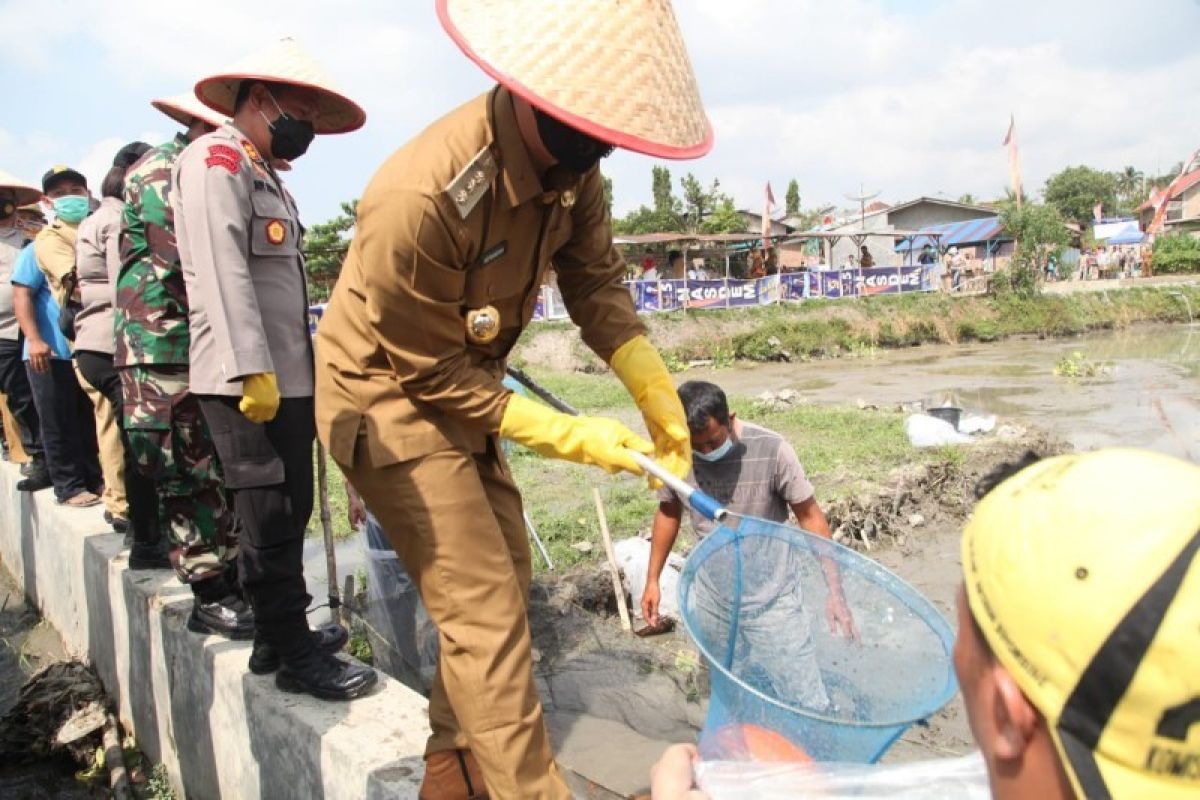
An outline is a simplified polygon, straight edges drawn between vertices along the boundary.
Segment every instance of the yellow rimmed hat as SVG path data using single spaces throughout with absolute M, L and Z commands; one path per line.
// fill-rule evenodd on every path
M 1200 796 L 1200 466 L 1157 453 L 1123 448 L 1039 461 L 999 486 L 980 502 L 963 535 L 962 556 L 969 607 L 996 656 L 1045 719 L 1078 796 L 1178 800 Z
M 288 84 L 315 90 L 318 94 L 318 114 L 313 126 L 317 134 L 345 133 L 358 129 L 365 123 L 366 115 L 362 108 L 339 91 L 331 78 L 321 65 L 289 37 L 282 39 L 270 47 L 247 57 L 214 75 L 202 79 L 195 85 L 195 93 L 198 99 L 211 108 L 232 117 L 239 84 L 248 79 Z
M 37 203 L 42 196 L 43 192 L 33 185 L 17 178 L 4 171 L 0 170 L 0 189 L 11 190 L 15 195 L 13 205 L 19 207 Z
M 152 100 L 150 105 L 185 127 L 190 127 L 194 118 L 209 124 L 219 128 L 224 122 L 226 118 L 215 112 L 207 106 L 199 101 L 194 93 L 190 92 L 169 97 Z
M 702 104 L 691 63 L 669 0 L 436 0 L 439 19 L 456 44 L 494 79 L 548 114 L 608 144 L 662 158 L 683 159 L 701 157 L 713 147 L 713 132 Z

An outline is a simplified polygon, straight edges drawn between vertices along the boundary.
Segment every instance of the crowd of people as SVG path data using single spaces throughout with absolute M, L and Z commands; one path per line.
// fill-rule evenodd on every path
M 757 513 L 796 516 L 820 535 L 829 530 L 795 453 L 774 433 L 737 420 L 712 384 L 676 389 L 623 284 L 627 267 L 615 248 L 598 163 L 618 146 L 657 157 L 695 158 L 712 148 L 712 133 L 670 3 L 605 5 L 603 22 L 626 40 L 655 41 L 650 49 L 592 47 L 599 11 L 592 3 L 564 4 L 555 12 L 555 53 L 587 53 L 569 64 L 547 57 L 544 31 L 527 23 L 525 4 L 444 0 L 439 17 L 448 34 L 498 84 L 436 121 L 386 161 L 362 193 L 353 242 L 315 337 L 310 336 L 300 213 L 282 178 L 319 134 L 349 133 L 363 126 L 367 114 L 291 39 L 200 78 L 192 93 L 153 103 L 182 127 L 173 140 L 153 146 L 134 142 L 117 152 L 96 201 L 84 175 L 63 165 L 48 169 L 39 187 L 0 175 L 0 384 L 29 460 L 20 491 L 48 490 L 67 508 L 106 505 L 109 523 L 128 534 L 130 570 L 170 567 L 195 595 L 187 627 L 198 634 L 253 640 L 248 670 L 275 676 L 279 689 L 334 701 L 361 697 L 377 682 L 374 670 L 336 655 L 348 638 L 341 626 L 309 627 L 301 545 L 313 505 L 313 444 L 318 436 L 406 567 L 440 636 L 422 798 L 569 798 L 570 791 L 554 760 L 533 675 L 527 602 L 533 571 L 521 500 L 498 441 L 504 437 L 548 457 L 644 476 L 640 453 L 681 478 L 735 492 L 753 489 Z M 1083 460 L 1050 463 L 984 503 L 965 540 L 966 607 L 982 634 L 959 657 L 973 728 L 1002 784 L 1028 753 L 1060 754 L 1075 787 L 1126 787 L 1130 769 L 1194 781 L 1193 678 L 1170 678 L 1176 700 L 1151 735 L 1142 701 L 1130 711 L 1108 687 L 1114 674 L 1151 704 L 1165 695 L 1134 673 L 1148 657 L 1163 677 L 1191 669 L 1155 632 L 1194 637 L 1196 527 L 1196 468 Z M 1051 614 L 1025 629 L 1029 608 L 1002 617 L 1020 544 L 1079 538 L 1046 534 L 1086 528 L 1068 514 L 1049 528 L 1029 504 L 1067 481 L 1102 487 L 1115 473 L 1142 484 L 1092 525 L 1140 533 L 1105 541 L 1103 563 L 1062 545 L 1034 577 L 1088 590 L 1077 621 L 1102 608 L 1078 653 L 1090 665 L 1072 675 L 1048 661 L 1026 661 L 1050 635 Z M 643 415 L 648 439 L 612 419 L 564 414 L 503 387 L 504 361 L 530 320 L 541 281 L 550 267 L 584 342 L 614 370 Z M 683 514 L 677 498 L 662 494 L 643 609 L 656 619 L 656 581 Z M 1115 639 L 1118 589 L 1150 598 Z M 1131 735 L 1160 737 L 1148 756 L 1124 733 L 1112 747 L 1103 730 L 1109 720 L 1129 720 Z M 832 630 L 853 639 L 855 622 L 835 591 L 825 612 Z M 1144 573 L 1170 563 L 1142 587 L 1121 547 L 1136 545 Z M 1025 676 L 1054 676 L 1057 694 L 1042 694 Z M 1016 590 L 1040 603 L 1042 586 L 1029 582 Z M 691 751 L 676 785 L 690 792 Z M 747 483 L 741 469 L 757 459 L 760 475 Z M 801 611 L 780 605 L 773 625 Z M 1098 514 L 1099 503 L 1070 510 Z

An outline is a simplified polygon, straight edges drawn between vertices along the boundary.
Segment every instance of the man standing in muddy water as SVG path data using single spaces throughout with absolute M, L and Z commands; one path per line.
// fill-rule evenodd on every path
M 655 455 L 676 474 L 685 474 L 691 461 L 684 413 L 662 360 L 647 339 L 623 282 L 625 265 L 614 247 L 598 162 L 617 146 L 665 158 L 696 158 L 711 149 L 712 137 L 670 1 L 438 0 L 438 15 L 449 34 L 499 85 L 435 123 L 384 163 L 361 198 L 355 239 L 317 335 L 317 434 L 386 529 L 440 632 L 441 657 L 429 709 L 431 725 L 421 797 L 565 798 L 571 796 L 554 764 L 533 679 L 526 605 L 532 565 L 517 492 L 497 440 L 505 436 L 546 456 L 641 474 L 626 448 Z M 653 445 L 614 420 L 564 415 L 502 388 L 505 358 L 530 319 L 541 284 L 552 264 L 566 304 L 586 343 L 614 368 L 642 411 Z

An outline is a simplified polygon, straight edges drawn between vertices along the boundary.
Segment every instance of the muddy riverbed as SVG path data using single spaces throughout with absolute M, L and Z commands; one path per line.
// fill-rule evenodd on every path
M 23 596 L 4 569 L 0 567 L 0 717 L 11 709 L 26 678 L 42 667 L 67 657 L 59 634 L 25 603 Z M 67 756 L 59 759 L 46 759 L 33 764 L 0 764 L 0 796 L 6 800 L 80 800 L 102 796 L 77 783 L 74 778 L 75 765 Z

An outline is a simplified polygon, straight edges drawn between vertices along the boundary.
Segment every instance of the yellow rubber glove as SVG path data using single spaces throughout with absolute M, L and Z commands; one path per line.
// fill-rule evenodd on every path
M 658 352 L 645 336 L 637 336 L 622 345 L 614 354 L 611 361 L 611 367 L 621 380 L 642 412 L 648 430 L 656 448 L 656 460 L 678 477 L 685 478 L 691 468 L 691 443 L 685 412 L 669 373 Z M 651 483 L 657 487 L 657 480 Z
M 611 473 L 623 470 L 640 475 L 644 472 L 626 449 L 649 455 L 654 452 L 653 445 L 630 430 L 618 421 L 600 417 L 576 417 L 561 413 L 533 400 L 514 394 L 509 399 L 500 427 L 501 436 L 523 445 L 546 457 L 557 458 L 583 464 L 599 466 Z
M 275 374 L 269 372 L 250 375 L 243 379 L 243 396 L 239 404 L 239 409 L 247 419 L 255 423 L 264 423 L 271 420 L 276 416 L 280 403 L 280 397 Z

